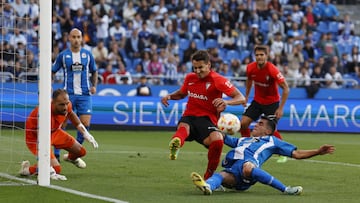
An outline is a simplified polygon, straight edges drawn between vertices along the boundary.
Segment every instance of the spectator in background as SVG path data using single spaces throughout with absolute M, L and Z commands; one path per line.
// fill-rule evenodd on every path
M 355 45 L 354 44 L 351 50 L 351 53 L 346 56 L 348 56 L 346 60 L 347 61 L 347 65 L 345 70 L 346 70 L 345 72 L 354 76 L 356 76 L 360 77 L 360 57 L 359 47 Z
M 101 7 L 98 13 L 98 16 L 94 22 L 95 22 L 97 31 L 96 34 L 97 40 L 99 41 L 103 41 L 106 47 L 107 45 L 108 47 L 109 37 L 109 24 L 110 20 L 108 16 L 107 11 L 102 7 Z
M 269 21 L 269 33 L 267 34 L 269 42 L 270 41 L 272 41 L 277 33 L 281 33 L 279 34 L 283 37 L 281 38 L 285 38 L 285 30 L 284 23 L 279 19 L 279 15 L 277 13 L 273 13 L 270 20 Z
M 99 42 L 98 40 L 97 46 L 92 49 L 92 54 L 98 67 L 101 68 L 105 68 L 107 63 L 108 57 L 109 52 L 107 47 L 104 45 L 104 41 L 100 40 Z
M 118 63 L 116 75 L 115 80 L 116 80 L 116 84 L 120 84 L 131 85 L 133 83 L 131 74 L 130 73 L 127 69 L 124 63 L 120 61 Z
M 309 98 L 314 98 L 314 97 L 319 90 L 320 88 L 324 86 L 324 81 L 320 81 L 323 79 L 324 79 L 324 75 L 322 73 L 322 69 L 320 64 L 316 63 L 313 68 L 313 71 L 310 77 L 311 77 L 312 80 L 310 86 L 309 85 L 306 89 L 308 99 Z
M 123 17 L 122 15 L 123 19 L 123 20 L 127 21 L 130 20 L 134 20 L 134 19 L 136 13 L 136 9 L 134 7 L 134 2 L 132 0 L 128 0 L 123 9 L 123 13 L 122 11 Z
M 311 82 L 309 73 L 307 68 L 305 67 L 301 67 L 298 74 L 296 75 L 295 79 L 296 83 L 296 87 L 302 87 L 306 88 L 306 87 L 310 86 Z
M 234 50 L 236 47 L 235 38 L 232 33 L 231 27 L 229 22 L 225 22 L 224 26 L 220 35 L 219 34 L 217 40 L 220 47 L 229 50 Z
M 110 64 L 107 64 L 105 70 L 102 74 L 104 84 L 116 84 L 115 75 L 114 73 L 112 64 L 108 63 Z
M 67 6 L 65 6 L 63 10 L 63 14 L 57 16 L 60 21 L 61 26 L 61 30 L 64 32 L 68 32 L 68 30 L 71 30 L 73 28 L 74 22 L 73 23 L 71 12 L 69 7 Z
M 270 0 L 267 6 L 268 6 L 268 9 L 270 13 L 275 13 L 280 16 L 282 16 L 283 12 L 283 9 L 281 3 L 280 4 L 279 0 Z
M 121 21 L 116 19 L 114 25 L 110 27 L 109 32 L 110 40 L 110 44 L 116 43 L 120 46 L 118 47 L 123 47 L 125 46 L 126 38 L 126 29 L 121 25 Z
M 243 23 L 247 24 L 249 23 L 251 18 L 251 14 L 250 10 L 247 9 L 246 4 L 247 3 L 241 2 L 240 2 L 237 8 L 235 16 L 237 17 L 237 22 L 239 23 Z
M 149 85 L 148 84 L 147 79 L 145 75 L 142 75 L 140 78 L 140 82 L 138 83 L 140 83 L 137 87 L 136 92 L 136 96 L 152 96 L 151 89 Z
M 235 38 L 235 42 L 237 49 L 240 53 L 245 50 L 248 50 L 249 40 L 249 35 L 248 28 L 246 23 L 238 23 L 238 29 L 236 31 L 237 37 Z
M 249 35 L 249 49 L 253 49 L 256 45 L 260 45 L 263 44 L 264 40 L 264 37 L 262 33 L 260 32 L 259 31 L 259 25 L 257 24 L 252 24 L 251 27 L 251 31 Z
M 204 37 L 204 40 L 209 39 L 216 39 L 217 37 L 214 29 L 214 24 L 211 19 L 211 14 L 209 10 L 205 11 L 204 17 L 201 22 L 200 25 L 200 30 Z
M 330 2 L 330 0 L 324 0 L 322 4 L 319 5 L 320 15 L 320 19 L 324 21 L 336 21 L 338 19 L 339 15 L 339 13 L 335 5 Z
M 326 82 L 325 87 L 333 89 L 338 89 L 342 87 L 343 83 L 343 79 L 341 73 L 337 71 L 336 67 L 337 66 L 333 65 L 329 67 L 329 72 L 325 74 L 325 78 Z
M 287 55 L 288 67 L 288 74 L 286 74 L 294 80 L 299 72 L 301 66 L 304 62 L 304 58 L 302 52 L 302 47 L 300 43 L 299 43 L 294 46 L 293 51 L 292 53 Z M 289 85 L 294 87 L 297 85 L 293 82 L 289 83 Z
M 350 16 L 349 14 L 345 14 L 343 18 L 344 19 L 339 22 L 339 34 L 343 36 L 348 37 L 355 34 L 355 26 L 354 22 L 351 21 Z
M 164 63 L 165 69 L 165 75 L 164 84 L 171 85 L 177 85 L 178 74 L 177 76 L 177 74 L 178 62 L 175 57 L 174 55 L 169 55 L 167 59 Z
M 302 52 L 304 56 L 304 59 L 310 61 L 308 62 L 314 63 L 315 61 L 315 50 L 311 43 L 311 40 L 310 39 L 306 39 L 304 42 L 304 46 Z
M 127 38 L 125 42 L 125 50 L 127 57 L 131 58 L 132 59 L 141 57 L 141 52 L 146 48 L 146 44 L 145 44 L 143 39 L 139 38 L 138 31 L 137 29 L 136 29 L 132 31 L 131 37 Z
M 162 62 L 160 62 L 159 58 L 158 53 L 152 53 L 151 60 L 149 64 L 148 65 L 147 70 L 148 68 L 148 73 L 152 76 L 151 83 L 151 84 L 158 85 L 162 84 L 162 78 L 160 77 L 164 76 L 165 70 L 164 66 Z
M 188 29 L 189 39 L 192 40 L 196 38 L 197 39 L 204 40 L 204 36 L 201 31 L 200 23 L 200 19 L 197 19 L 195 15 L 194 11 L 190 11 L 189 13 L 188 20 L 187 25 L 188 23 Z

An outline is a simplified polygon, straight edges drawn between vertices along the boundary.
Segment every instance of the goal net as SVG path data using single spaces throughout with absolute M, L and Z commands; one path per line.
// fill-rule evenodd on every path
M 44 0 L 36 1 L 26 1 L 20 5 L 17 4 L 24 1 L 15 1 L 9 0 L 0 2 L 0 28 L 2 33 L 1 37 L 0 52 L 0 157 L 0 184 L 4 184 L 8 181 L 7 176 L 18 177 L 22 160 L 29 160 L 32 164 L 38 161 L 39 165 L 44 162 L 42 156 L 34 157 L 27 148 L 25 142 L 25 122 L 28 116 L 35 106 L 40 105 L 39 116 L 47 119 L 44 123 L 39 119 L 39 132 L 43 128 L 42 124 L 49 125 L 44 128 L 50 130 L 49 112 L 50 108 L 51 80 L 50 69 L 48 68 L 46 72 L 40 69 L 40 65 L 46 67 L 51 67 L 51 10 L 40 15 L 39 8 L 45 4 L 51 7 L 51 1 Z M 41 34 L 49 36 L 50 40 L 46 37 L 42 37 L 42 44 L 39 41 Z M 39 153 L 43 151 L 43 147 L 39 146 Z M 41 56 L 39 50 L 45 50 Z M 49 160 L 45 160 L 45 164 L 49 164 Z M 41 168 L 39 166 L 39 179 L 40 175 Z M 48 31 L 43 32 L 46 26 Z M 44 60 L 44 56 L 50 58 Z M 45 25 L 43 29 L 40 24 Z M 42 112 L 48 112 L 43 115 Z M 45 150 L 50 147 L 46 146 Z

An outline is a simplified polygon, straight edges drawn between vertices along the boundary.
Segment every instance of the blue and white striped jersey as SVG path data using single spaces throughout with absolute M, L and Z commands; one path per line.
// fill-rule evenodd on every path
M 296 150 L 297 147 L 291 144 L 286 142 L 279 139 L 274 136 L 250 137 L 243 137 L 239 138 L 230 136 L 227 135 L 224 140 L 224 143 L 232 148 L 227 154 L 223 163 L 224 167 L 230 166 L 238 160 L 250 161 L 255 164 L 259 167 L 274 154 L 278 154 L 291 157 L 293 150 Z
M 91 52 L 83 48 L 77 53 L 73 53 L 69 48 L 61 52 L 56 59 L 52 67 L 52 72 L 55 73 L 63 67 L 64 75 L 64 89 L 68 90 L 69 95 L 90 95 L 90 88 L 92 85 L 90 79 L 90 73 L 93 73 L 97 71 L 96 64 L 94 58 L 91 53 Z

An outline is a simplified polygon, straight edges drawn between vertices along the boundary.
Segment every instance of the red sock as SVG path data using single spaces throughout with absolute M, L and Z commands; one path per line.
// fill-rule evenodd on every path
M 29 169 L 30 174 L 33 174 L 37 173 L 37 164 L 30 166 Z
M 273 134 L 274 136 L 282 140 L 283 139 L 279 132 L 276 130 Z
M 57 166 L 53 166 L 54 169 L 57 174 L 60 174 L 61 170 L 61 166 L 59 165 L 55 165 Z
M 247 129 L 240 129 L 241 136 L 244 137 L 250 137 L 250 135 L 251 133 L 249 128 L 245 128 Z
M 73 160 L 78 159 L 76 158 L 82 157 L 86 155 L 86 149 L 83 147 L 81 147 L 79 154 L 77 154 L 69 153 L 68 158 L 68 159 Z
M 186 139 L 189 135 L 188 136 L 187 131 L 185 127 L 180 127 L 180 129 L 179 127 L 175 133 L 172 138 L 173 138 L 177 137 L 180 138 L 181 142 L 181 148 L 184 144 Z
M 211 143 L 208 149 L 208 164 L 207 169 L 205 173 L 204 178 L 205 180 L 212 176 L 214 172 L 215 172 L 218 165 L 219 164 L 223 146 L 223 140 L 216 140 Z

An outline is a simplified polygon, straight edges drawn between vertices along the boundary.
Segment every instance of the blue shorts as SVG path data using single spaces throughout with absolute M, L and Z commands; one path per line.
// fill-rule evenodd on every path
M 74 112 L 78 115 L 91 115 L 92 113 L 92 103 L 91 96 L 89 95 L 69 95 L 69 98 L 72 103 L 73 108 Z
M 248 189 L 257 182 L 253 180 L 244 178 L 243 175 L 243 164 L 246 162 L 253 162 L 249 160 L 229 160 L 230 162 L 227 162 L 227 161 L 226 157 L 223 161 L 222 165 L 224 168 L 223 172 L 224 171 L 230 173 L 234 175 L 236 179 L 236 184 L 234 187 L 234 189 L 239 190 L 246 190 Z

